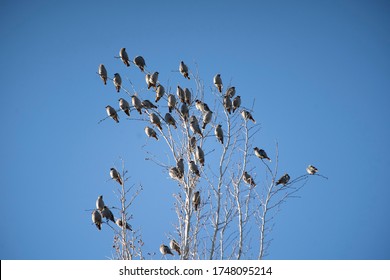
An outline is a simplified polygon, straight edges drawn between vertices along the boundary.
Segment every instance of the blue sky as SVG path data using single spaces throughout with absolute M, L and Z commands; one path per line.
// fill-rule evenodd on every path
M 144 191 L 132 207 L 133 226 L 142 230 L 146 252 L 157 252 L 161 242 L 167 242 L 166 233 L 172 230 L 172 196 L 166 196 L 166 188 L 174 188 L 174 184 L 158 166 L 144 160 L 145 154 L 141 148 L 146 142 L 142 124 L 121 119 L 120 126 L 109 120 L 98 124 L 105 115 L 106 104 L 117 104 L 117 96 L 111 83 L 104 87 L 96 73 L 99 64 L 104 63 L 110 73 L 121 72 L 144 88 L 144 75 L 136 68 L 125 69 L 122 63 L 113 58 L 125 46 L 130 57 L 142 54 L 148 66 L 160 72 L 159 80 L 164 84 L 176 84 L 178 63 L 183 60 L 193 69 L 196 63 L 207 88 L 211 87 L 215 72 L 234 84 L 246 101 L 255 99 L 254 116 L 262 125 L 257 139 L 271 154 L 275 154 L 275 141 L 279 142 L 280 168 L 296 176 L 301 175 L 308 164 L 316 165 L 329 180 L 313 177 L 300 193 L 301 198 L 288 201 L 278 215 L 268 259 L 390 259 L 389 188 L 385 180 L 390 164 L 389 154 L 390 54 L 390 7 L 387 1 L 212 1 L 147 1 L 70 1 L 0 1 L 0 74 L 1 120 L 2 134 L 0 145 L 1 182 L 0 209 L 3 214 L 0 235 L 0 259 L 104 259 L 111 256 L 112 234 L 106 227 L 99 233 L 91 223 L 90 212 L 84 210 L 93 208 L 98 195 L 104 194 L 106 204 L 115 205 L 114 183 L 108 179 L 111 166 L 119 167 L 123 158 L 135 184 L 143 183 Z M 150 149 L 156 151 L 161 147 L 150 141 Z

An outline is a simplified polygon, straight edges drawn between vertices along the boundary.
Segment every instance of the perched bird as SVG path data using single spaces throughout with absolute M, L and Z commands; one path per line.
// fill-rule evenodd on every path
M 197 99 L 195 101 L 195 105 L 196 109 L 202 112 L 204 112 L 204 103 L 201 101 Z
M 104 65 L 102 64 L 99 65 L 99 69 L 98 71 L 99 75 L 103 81 L 104 83 L 104 85 L 106 85 L 108 76 L 107 73 L 107 71 Z
M 173 108 L 175 108 L 176 104 L 176 98 L 173 94 L 169 94 L 168 97 L 168 105 L 169 113 L 172 113 Z
M 196 159 L 199 161 L 202 166 L 204 166 L 205 160 L 204 152 L 203 151 L 200 146 L 197 146 L 197 148 L 195 154 Z
M 193 206 L 196 212 L 199 208 L 200 202 L 200 192 L 198 191 L 196 191 L 193 196 Z
M 185 102 L 186 104 L 191 105 L 191 93 L 189 89 L 188 88 L 184 88 L 184 92 Z
M 116 90 L 119 94 L 121 86 L 122 82 L 121 75 L 120 77 L 119 73 L 115 73 L 114 75 L 113 82 L 116 88 Z
M 121 186 L 123 183 L 123 182 L 119 173 L 115 168 L 111 168 L 110 171 L 110 177 L 114 180 L 116 180 Z
M 222 145 L 223 143 L 223 131 L 220 124 L 218 124 L 215 129 L 215 134 L 217 138 L 221 143 Z
M 144 100 L 141 102 L 141 106 L 146 109 L 158 108 L 156 107 L 158 106 L 156 106 L 149 100 Z
M 270 161 L 272 160 L 268 157 L 268 156 L 266 152 L 262 149 L 260 149 L 257 147 L 255 147 L 254 150 L 255 155 L 259 158 L 262 159 L 266 159 Z
M 225 96 L 229 96 L 229 98 L 233 98 L 234 94 L 235 96 L 236 91 L 234 86 L 230 87 L 229 87 L 226 92 L 225 95 Z
M 185 104 L 187 103 L 182 103 L 180 110 L 181 113 L 184 120 L 185 121 L 187 121 L 189 116 L 189 109 L 187 105 Z
M 210 111 L 211 113 L 211 111 L 206 103 L 203 102 L 204 111 Z
M 210 123 L 210 122 L 212 118 L 212 114 L 214 114 L 210 111 L 206 111 L 203 115 L 203 123 L 202 127 L 203 131 L 205 129 L 207 124 Z
M 175 120 L 170 113 L 166 113 L 164 118 L 166 123 L 173 126 L 176 129 L 177 128 Z
M 160 250 L 161 254 L 165 256 L 166 254 L 170 254 L 173 255 L 173 254 L 168 246 L 167 246 L 163 244 L 160 245 Z
M 249 111 L 243 110 L 241 113 L 242 117 L 247 121 L 248 119 L 252 121 L 253 123 L 257 123 L 256 122 L 253 117 L 251 113 Z
M 176 164 L 177 168 L 177 169 L 179 172 L 179 178 L 181 179 L 184 175 L 184 162 L 183 158 L 180 158 L 177 162 Z
M 155 72 L 150 76 L 149 81 L 148 90 L 150 87 L 154 87 L 156 90 L 157 85 L 159 72 Z
M 186 78 L 190 80 L 189 74 L 188 72 L 188 68 L 184 62 L 182 61 L 181 61 L 179 66 L 179 70 L 182 75 Z
M 169 171 L 169 174 L 172 179 L 180 181 L 180 180 L 182 177 L 180 173 L 180 172 L 177 167 L 171 167 Z
M 119 218 L 118 218 L 115 223 L 119 226 L 118 227 L 122 228 L 123 227 L 123 223 L 121 219 Z M 130 225 L 126 223 L 126 229 L 132 231 L 132 229 Z
M 145 76 L 145 80 L 147 85 L 148 90 L 152 85 L 150 83 L 150 79 L 151 75 L 150 74 L 146 74 Z
M 276 185 L 283 184 L 283 186 L 287 184 L 289 182 L 290 178 L 290 177 L 286 172 L 276 183 Z
M 119 101 L 119 106 L 121 110 L 125 112 L 126 115 L 130 116 L 130 106 L 129 104 L 125 99 L 121 98 L 117 101 Z
M 235 110 L 241 106 L 241 98 L 240 96 L 236 96 L 233 101 L 232 104 L 233 108 L 233 112 L 234 114 Z
M 96 208 L 101 211 L 102 211 L 105 204 L 104 205 L 103 196 L 101 195 L 97 198 L 96 203 Z
M 107 115 L 113 119 L 117 123 L 119 123 L 119 118 L 117 113 L 115 109 L 109 105 L 108 105 L 104 108 L 106 108 Z
M 194 161 L 190 161 L 189 164 L 189 170 L 193 173 L 198 176 L 200 176 L 200 173 L 198 168 L 195 162 Z
M 99 231 L 100 230 L 101 230 L 102 219 L 101 215 L 98 210 L 94 210 L 92 213 L 92 220 L 94 224 L 95 224 Z
M 106 206 L 104 206 L 102 211 L 101 212 L 102 217 L 107 219 L 108 220 L 112 221 L 114 224 L 115 222 L 114 216 L 110 209 Z
M 151 137 L 156 138 L 154 139 L 158 140 L 157 134 L 155 130 L 154 129 L 147 126 L 146 126 L 144 130 L 145 130 L 146 135 L 150 138 Z
M 132 98 L 132 104 L 134 108 L 138 111 L 141 116 L 142 113 L 142 104 L 139 98 L 135 95 L 133 95 Z
M 178 254 L 179 256 L 181 255 L 180 248 L 179 244 L 173 239 L 170 242 L 170 248 L 171 250 L 175 250 Z
M 196 134 L 196 133 L 202 136 L 203 138 L 203 135 L 200 128 L 197 118 L 193 115 L 190 118 L 190 128 L 193 133 Z
M 133 60 L 134 64 L 143 72 L 144 72 L 144 69 L 146 65 L 145 62 L 144 58 L 141 56 L 136 56 Z
M 150 122 L 155 125 L 161 130 L 162 130 L 161 122 L 159 117 L 154 113 L 152 113 L 148 116 L 150 117 Z
M 125 48 L 121 48 L 119 54 L 121 59 L 124 64 L 128 67 L 130 66 L 130 61 L 127 53 Z
M 192 136 L 189 141 L 189 150 L 192 152 L 194 152 L 197 146 L 196 139 L 196 137 L 194 136 Z
M 156 103 L 164 96 L 165 92 L 165 88 L 160 84 L 158 84 L 156 88 L 156 97 L 155 101 Z
M 230 114 L 231 114 L 232 106 L 232 102 L 229 96 L 227 95 L 226 94 L 223 100 L 223 104 L 225 108 L 228 112 Z
M 222 86 L 223 88 L 222 80 L 220 76 L 220 74 L 216 74 L 214 77 L 214 84 L 218 89 L 219 92 L 222 93 Z
M 177 90 L 176 93 L 179 99 L 182 103 L 185 103 L 185 93 L 183 89 L 179 86 L 177 86 Z
M 255 187 L 256 185 L 252 177 L 245 171 L 243 175 L 243 181 L 247 184 L 251 185 L 251 186 Z
M 311 165 L 309 165 L 306 169 L 307 173 L 311 175 L 313 175 L 318 172 L 318 169 L 315 167 Z

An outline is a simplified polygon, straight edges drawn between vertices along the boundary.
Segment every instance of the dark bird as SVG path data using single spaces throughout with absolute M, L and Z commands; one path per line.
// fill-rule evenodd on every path
M 153 104 L 150 100 L 144 100 L 141 102 L 141 106 L 146 109 L 150 109 L 155 108 L 156 110 L 157 106 Z
M 185 93 L 183 89 L 179 86 L 177 86 L 177 90 L 176 93 L 179 99 L 182 103 L 185 103 Z
M 116 180 L 121 186 L 123 183 L 123 182 L 119 173 L 115 168 L 111 168 L 110 171 L 110 177 L 114 180 Z
M 194 152 L 197 146 L 196 138 L 197 137 L 193 136 L 189 139 L 189 150 L 192 152 Z
M 171 167 L 169 171 L 169 175 L 172 179 L 180 181 L 180 180 L 182 177 L 180 173 L 180 172 L 177 167 Z
M 194 174 L 198 176 L 200 176 L 200 173 L 198 167 L 194 161 L 190 161 L 189 164 L 189 170 Z
M 231 114 L 232 108 L 232 102 L 229 96 L 227 95 L 225 95 L 223 101 L 224 108 L 228 111 L 229 114 Z
M 276 183 L 276 185 L 282 184 L 284 186 L 289 182 L 290 178 L 290 177 L 286 172 Z
M 186 103 L 182 103 L 180 110 L 182 116 L 185 122 L 186 120 L 187 122 L 189 115 L 189 109 Z
M 180 257 L 181 254 L 180 249 L 180 248 L 179 244 L 173 239 L 170 242 L 170 249 L 176 251 Z
M 318 169 L 315 167 L 311 165 L 309 165 L 306 169 L 307 173 L 311 175 L 313 175 L 318 172 Z
M 226 92 L 225 95 L 225 96 L 229 96 L 229 98 L 233 98 L 234 94 L 235 96 L 236 91 L 234 86 L 230 87 L 229 87 Z
M 113 119 L 117 123 L 119 123 L 119 118 L 117 113 L 115 109 L 109 105 L 108 105 L 104 108 L 106 108 L 107 115 Z
M 114 224 L 115 222 L 114 216 L 110 209 L 106 206 L 104 206 L 102 211 L 101 212 L 102 217 L 107 219 L 108 220 L 112 221 Z
M 191 92 L 188 88 L 184 88 L 184 95 L 185 103 L 190 106 L 191 104 Z
M 160 130 L 161 132 L 162 128 L 160 119 L 155 113 L 151 113 L 149 116 L 150 118 L 150 122 L 158 127 Z
M 232 103 L 233 109 L 233 114 L 237 108 L 238 109 L 241 105 L 241 98 L 239 95 L 235 97 Z
M 172 110 L 175 108 L 176 104 L 176 98 L 173 94 L 169 94 L 168 97 L 168 103 L 169 113 L 172 113 Z
M 190 79 L 188 71 L 188 68 L 186 64 L 182 61 L 181 61 L 179 66 L 179 70 L 180 72 L 185 78 Z
M 195 155 L 196 158 L 202 166 L 204 166 L 205 160 L 204 152 L 203 151 L 200 146 L 197 146 L 196 152 Z
M 125 48 L 121 48 L 119 54 L 121 59 L 124 64 L 128 67 L 130 66 L 130 61 L 127 53 Z
M 173 255 L 173 254 L 168 246 L 167 246 L 163 244 L 160 245 L 160 250 L 161 254 L 165 256 L 166 254 L 170 254 Z
M 101 230 L 102 219 L 101 215 L 98 210 L 94 210 L 92 213 L 92 220 L 94 224 L 95 224 L 99 231 L 100 230 Z
M 144 69 L 146 65 L 145 62 L 144 58 L 141 56 L 136 56 L 133 60 L 134 64 L 143 72 L 144 72 Z
M 177 162 L 177 169 L 179 172 L 179 177 L 180 179 L 183 178 L 184 174 L 184 162 L 183 158 L 180 158 Z
M 256 185 L 252 177 L 245 171 L 243 175 L 243 181 L 247 184 L 251 185 L 251 186 L 255 187 Z
M 203 135 L 200 128 L 197 118 L 193 115 L 190 118 L 190 127 L 191 131 L 195 134 L 197 134 L 201 135 L 202 138 L 203 136 Z
M 106 85 L 108 76 L 107 73 L 107 71 L 104 65 L 102 64 L 99 65 L 99 69 L 98 71 L 99 75 L 103 81 L 104 83 L 104 85 Z
M 223 131 L 220 124 L 218 124 L 215 129 L 215 134 L 218 140 L 223 144 L 224 137 L 223 135 Z
M 195 211 L 198 211 L 200 203 L 200 192 L 198 191 L 196 191 L 193 196 L 193 206 Z
M 259 158 L 262 159 L 266 159 L 270 161 L 272 160 L 268 157 L 268 156 L 266 152 L 262 149 L 260 149 L 257 147 L 255 147 L 254 150 L 255 155 Z
M 175 119 L 174 119 L 170 113 L 166 113 L 164 118 L 166 123 L 173 126 L 176 129 L 177 128 Z

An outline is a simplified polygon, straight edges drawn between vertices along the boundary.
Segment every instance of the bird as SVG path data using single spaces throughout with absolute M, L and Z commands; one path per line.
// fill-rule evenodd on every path
M 218 89 L 219 92 L 222 93 L 222 86 L 223 88 L 222 80 L 220 76 L 220 74 L 216 74 L 214 77 L 214 84 Z
M 193 133 L 196 134 L 196 133 L 202 136 L 203 138 L 203 135 L 198 122 L 197 118 L 193 115 L 190 118 L 190 128 Z
M 241 113 L 241 114 L 244 119 L 245 120 L 247 121 L 248 119 L 252 121 L 253 123 L 257 123 L 256 122 L 253 117 L 251 113 L 249 111 L 243 110 Z
M 145 76 L 145 79 L 148 89 L 151 87 L 150 80 L 151 75 L 147 73 Z
M 183 89 L 182 89 L 178 84 L 176 93 L 179 99 L 182 103 L 185 103 L 185 94 Z
M 191 160 L 189 163 L 189 170 L 193 173 L 198 176 L 200 176 L 200 173 L 198 168 L 195 162 Z
M 251 186 L 255 187 L 256 185 L 252 177 L 245 171 L 243 175 L 243 181 L 247 184 L 251 185 Z
M 235 110 L 241 106 L 241 98 L 239 95 L 235 97 L 232 103 L 233 108 L 233 112 L 234 114 Z
M 105 204 L 104 205 L 103 196 L 101 195 L 97 198 L 96 203 L 96 208 L 101 211 L 102 211 Z
M 144 69 L 146 65 L 145 62 L 144 58 L 141 56 L 136 56 L 133 60 L 134 64 L 143 72 L 144 72 Z
M 205 160 L 204 153 L 200 146 L 197 146 L 196 152 L 195 155 L 196 159 L 199 161 L 202 166 L 204 166 Z
M 121 219 L 119 218 L 118 218 L 115 223 L 119 226 L 118 227 L 122 228 L 123 227 L 123 223 Z M 126 224 L 126 229 L 132 231 L 132 230 L 131 226 L 127 223 Z
M 289 182 L 290 178 L 290 177 L 286 172 L 276 183 L 276 185 L 282 184 L 284 186 Z
M 176 165 L 177 169 L 179 172 L 179 178 L 181 179 L 184 175 L 184 162 L 183 158 L 181 158 L 177 161 Z
M 223 132 L 222 128 L 220 124 L 218 124 L 215 129 L 215 134 L 217 138 L 221 143 L 222 145 L 223 143 Z
M 179 180 L 179 182 L 181 178 L 182 178 L 180 174 L 180 172 L 177 167 L 171 167 L 169 171 L 169 174 L 171 178 L 175 180 Z
M 156 90 L 157 85 L 159 72 L 155 72 L 150 76 L 149 81 L 148 90 L 150 87 L 154 87 Z
M 166 113 L 164 118 L 166 123 L 173 126 L 176 129 L 177 128 L 175 119 L 174 119 L 170 113 Z
M 191 105 L 191 93 L 189 89 L 188 88 L 184 88 L 184 99 L 186 104 Z
M 232 86 L 228 88 L 225 94 L 225 96 L 229 96 L 229 98 L 233 98 L 234 94 L 235 96 L 236 91 L 234 86 Z
M 259 158 L 262 159 L 266 159 L 270 161 L 271 163 L 271 159 L 268 156 L 266 152 L 262 149 L 260 149 L 257 147 L 255 147 L 254 150 L 255 155 Z
M 119 123 L 119 118 L 117 113 L 115 109 L 109 105 L 108 105 L 104 108 L 106 108 L 107 115 L 113 119 L 117 123 Z
M 223 101 L 224 108 L 228 111 L 229 114 L 231 114 L 232 106 L 232 102 L 229 96 L 227 95 L 225 95 Z
M 166 254 L 170 254 L 173 255 L 173 254 L 168 246 L 167 246 L 163 244 L 160 245 L 160 250 L 161 254 L 165 256 Z
M 145 130 L 146 135 L 150 138 L 151 137 L 156 138 L 154 139 L 158 140 L 157 134 L 155 130 L 154 129 L 147 126 L 146 126 L 144 130 Z
M 150 109 L 155 108 L 156 110 L 157 106 L 153 104 L 150 100 L 144 100 L 141 102 L 141 106 L 146 109 Z
M 121 75 L 120 77 L 119 73 L 115 73 L 114 75 L 113 82 L 116 88 L 116 90 L 119 94 L 121 86 L 122 82 Z
M 142 104 L 139 98 L 135 95 L 133 95 L 132 98 L 132 104 L 134 108 L 138 111 L 141 116 L 142 113 Z
M 181 61 L 179 66 L 179 70 L 182 75 L 186 78 L 190 80 L 189 74 L 188 72 L 188 68 L 186 64 L 182 61 Z
M 119 173 L 115 168 L 111 168 L 110 171 L 110 177 L 115 180 L 121 185 L 123 184 L 123 182 Z
M 168 105 L 169 113 L 172 113 L 173 108 L 175 108 L 176 104 L 176 98 L 173 94 L 169 94 L 168 97 Z
M 98 210 L 94 210 L 92 213 L 92 220 L 94 224 L 95 224 L 99 231 L 100 230 L 101 230 L 102 219 L 101 215 Z
M 197 99 L 195 101 L 195 105 L 196 109 L 202 112 L 204 112 L 204 103 L 201 101 Z
M 315 167 L 311 165 L 309 165 L 306 169 L 307 173 L 311 175 L 313 175 L 318 172 L 318 169 Z
M 160 84 L 158 84 L 156 88 L 156 97 L 155 101 L 156 103 L 164 96 L 165 92 L 165 88 Z
M 119 53 L 120 57 L 120 58 L 124 64 L 128 67 L 130 66 L 130 62 L 128 61 L 130 61 L 128 55 L 126 51 L 126 48 L 121 48 Z
M 181 255 L 180 248 L 179 244 L 173 239 L 171 240 L 169 245 L 171 250 L 175 250 L 178 254 L 179 256 Z
M 193 205 L 196 212 L 199 208 L 200 202 L 200 192 L 198 191 L 196 191 L 193 196 Z
M 155 113 L 151 113 L 149 116 L 150 118 L 150 122 L 158 127 L 160 130 L 161 132 L 162 128 L 160 119 Z
M 119 106 L 121 110 L 125 112 L 126 115 L 130 116 L 130 106 L 129 104 L 125 99 L 121 98 L 117 101 L 119 101 Z
M 214 114 L 210 111 L 206 111 L 203 115 L 203 123 L 202 127 L 203 131 L 205 129 L 207 124 L 210 123 L 210 122 L 212 118 L 212 114 Z
M 112 221 L 114 224 L 115 222 L 114 216 L 110 209 L 106 206 L 103 206 L 103 210 L 101 212 L 102 218 L 106 218 L 108 220 Z
M 185 121 L 187 121 L 189 116 L 189 109 L 187 105 L 185 104 L 187 103 L 182 103 L 180 110 L 181 113 L 184 120 Z
M 103 81 L 104 83 L 104 85 L 106 85 L 108 76 L 107 75 L 107 71 L 104 65 L 102 64 L 99 65 L 99 69 L 98 71 L 99 75 Z
M 192 136 L 189 141 L 189 149 L 191 152 L 195 151 L 196 147 L 197 147 L 196 142 L 196 137 L 194 136 Z

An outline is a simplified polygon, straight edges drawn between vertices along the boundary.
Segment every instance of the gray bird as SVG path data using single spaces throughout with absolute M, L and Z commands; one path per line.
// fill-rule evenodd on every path
M 178 243 L 173 239 L 170 242 L 170 248 L 171 250 L 175 250 L 178 254 L 180 256 L 181 254 L 180 247 Z
M 260 149 L 257 147 L 255 147 L 254 150 L 255 155 L 259 158 L 262 159 L 266 159 L 270 161 L 271 163 L 271 159 L 268 156 L 266 152 L 262 149 Z
M 160 84 L 158 84 L 156 90 L 156 97 L 155 101 L 156 103 L 164 96 L 165 92 L 165 88 Z
M 134 64 L 143 72 L 144 72 L 144 69 L 146 65 L 145 62 L 144 58 L 141 56 L 136 56 L 133 60 Z
M 166 123 L 173 126 L 176 129 L 177 128 L 175 120 L 170 113 L 166 113 L 164 118 Z
M 195 101 L 195 105 L 196 109 L 202 112 L 204 112 L 204 106 L 203 102 L 197 99 Z
M 210 111 L 211 113 L 211 111 L 206 103 L 203 102 L 204 111 Z
M 183 158 L 180 158 L 177 162 L 176 164 L 178 172 L 179 172 L 179 178 L 181 179 L 184 175 L 184 162 Z
M 235 96 L 236 91 L 234 86 L 230 87 L 229 87 L 226 92 L 225 95 L 228 96 L 230 97 L 228 98 L 233 98 L 234 94 Z
M 154 87 L 156 90 L 157 85 L 159 72 L 155 72 L 150 76 L 149 81 L 148 89 L 150 89 L 150 87 Z
M 169 171 L 169 175 L 172 179 L 180 181 L 181 177 L 182 178 L 180 174 L 180 172 L 177 167 L 171 167 Z
M 179 66 L 179 70 L 182 75 L 186 78 L 190 80 L 189 74 L 188 72 L 188 68 L 184 62 L 182 61 L 181 61 Z
M 119 118 L 117 113 L 115 109 L 109 105 L 108 105 L 104 108 L 106 108 L 107 115 L 113 119 L 117 123 L 119 123 Z
M 212 114 L 214 114 L 210 111 L 206 111 L 203 115 L 203 123 L 202 127 L 203 131 L 205 129 L 207 124 L 210 123 L 210 122 L 212 118 Z
M 151 75 L 150 74 L 146 74 L 145 77 L 145 79 L 148 89 L 152 86 L 150 83 L 150 79 Z
M 103 196 L 101 195 L 97 198 L 96 203 L 96 208 L 101 211 L 102 211 L 105 204 L 104 205 Z
M 102 219 L 101 215 L 98 210 L 94 210 L 92 213 L 92 220 L 94 224 L 95 224 L 99 231 L 100 230 L 101 230 Z
M 180 110 L 181 113 L 184 120 L 185 121 L 187 121 L 189 116 L 189 109 L 186 103 L 182 103 Z
M 111 168 L 110 171 L 110 177 L 114 180 L 116 180 L 121 186 L 123 183 L 123 182 L 119 173 L 115 168 Z
M 155 130 L 154 129 L 147 126 L 146 126 L 144 130 L 145 130 L 146 135 L 150 138 L 151 137 L 156 138 L 154 139 L 158 140 L 157 134 Z
M 315 167 L 311 165 L 309 165 L 306 169 L 307 173 L 311 175 L 313 175 L 318 172 L 318 169 Z
M 194 136 L 192 136 L 189 141 L 189 150 L 192 152 L 194 152 L 197 146 L 196 139 L 196 137 Z
M 215 129 L 215 134 L 219 142 L 220 141 L 222 145 L 224 140 L 223 132 L 222 128 L 220 124 L 218 124 Z
M 135 95 L 133 95 L 132 98 L 132 104 L 134 108 L 138 111 L 141 116 L 142 113 L 142 104 L 139 98 Z
M 204 152 L 203 151 L 200 146 L 197 146 L 197 148 L 195 154 L 196 159 L 199 161 L 202 166 L 204 166 L 205 160 Z
M 177 86 L 177 90 L 176 93 L 179 99 L 182 103 L 185 103 L 185 94 L 183 89 L 179 86 Z
M 103 81 L 104 83 L 104 85 L 106 85 L 108 76 L 107 73 L 107 71 L 104 65 L 102 64 L 99 65 L 99 69 L 98 71 L 99 75 Z
M 245 120 L 247 121 L 248 119 L 252 121 L 253 123 L 257 123 L 256 122 L 253 117 L 251 113 L 249 111 L 243 110 L 241 113 L 241 114 L 244 119 Z
M 286 172 L 276 183 L 276 185 L 282 184 L 284 186 L 289 182 L 290 178 L 290 177 Z
M 156 107 L 158 106 L 156 106 L 149 100 L 144 100 L 141 102 L 141 106 L 146 109 L 158 108 Z
M 190 161 L 189 164 L 189 170 L 193 173 L 198 176 L 200 176 L 200 173 L 198 167 L 194 161 Z
M 165 256 L 166 254 L 170 254 L 173 255 L 173 254 L 168 246 L 167 246 L 163 244 L 160 245 L 160 250 L 161 254 Z
M 162 128 L 160 119 L 155 113 L 151 113 L 149 116 L 150 118 L 150 122 L 158 127 L 160 130 L 161 132 Z
M 216 74 L 214 77 L 214 81 L 213 79 L 214 84 L 218 89 L 219 92 L 222 93 L 222 86 L 223 88 L 222 80 L 220 76 L 220 74 Z
M 226 94 L 223 100 L 223 104 L 225 108 L 228 112 L 230 114 L 231 114 L 232 106 L 232 102 L 229 96 L 227 95 Z
M 233 101 L 232 103 L 233 109 L 233 114 L 237 108 L 238 109 L 241 105 L 241 98 L 240 96 L 236 96 Z
M 247 184 L 251 185 L 251 186 L 255 187 L 256 185 L 252 177 L 245 171 L 243 175 L 243 181 Z
M 196 133 L 202 136 L 203 138 L 203 135 L 200 128 L 197 118 L 193 115 L 190 118 L 190 128 L 193 133 L 196 134 Z
M 189 105 L 191 105 L 191 93 L 189 89 L 188 88 L 184 88 L 184 95 L 185 103 Z
M 120 57 L 120 58 L 124 64 L 128 67 L 130 66 L 130 61 L 127 53 L 125 48 L 121 48 L 119 53 Z
M 115 222 L 114 216 L 110 209 L 106 206 L 104 206 L 102 211 L 101 212 L 102 218 L 106 218 L 108 220 L 112 221 L 114 224 Z
M 117 227 L 123 228 L 123 223 L 121 219 L 119 218 L 118 218 L 115 223 L 119 226 Z M 132 231 L 132 230 L 131 226 L 127 223 L 126 224 L 126 229 Z
M 129 104 L 125 99 L 121 98 L 117 101 L 119 101 L 119 106 L 122 111 L 125 112 L 126 115 L 130 116 L 130 106 Z
M 122 82 L 121 75 L 120 77 L 119 73 L 115 73 L 114 75 L 113 82 L 116 88 L 116 90 L 119 94 L 121 86 Z
M 200 202 L 200 192 L 198 191 L 196 191 L 193 196 L 193 206 L 196 212 L 199 208 Z
M 176 104 L 176 98 L 173 94 L 169 94 L 168 97 L 168 103 L 169 113 L 172 113 L 173 108 L 175 108 Z

